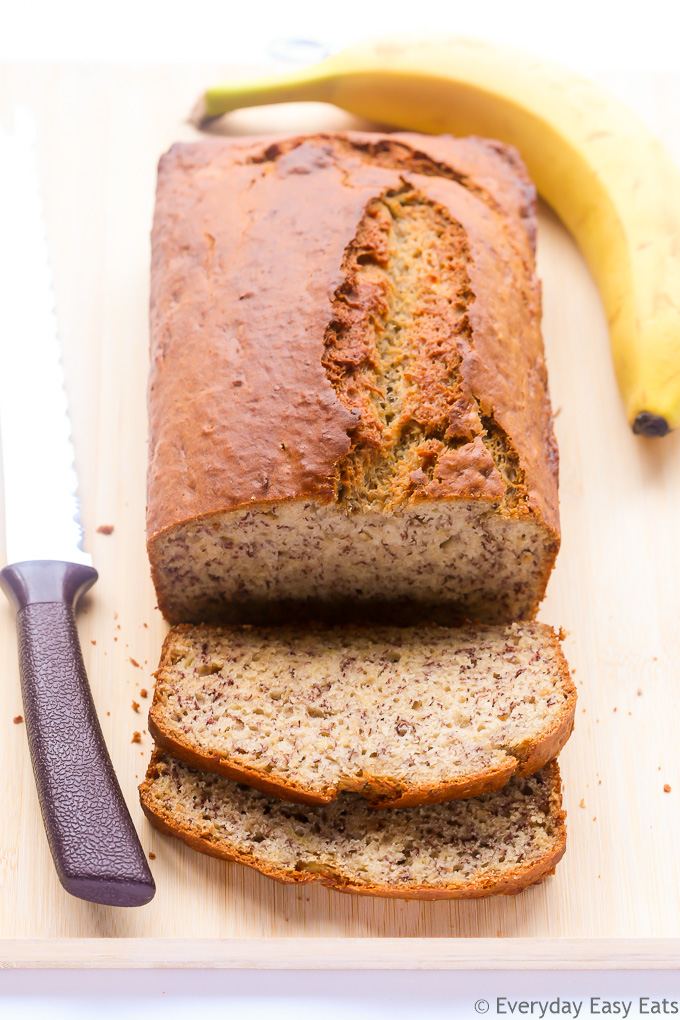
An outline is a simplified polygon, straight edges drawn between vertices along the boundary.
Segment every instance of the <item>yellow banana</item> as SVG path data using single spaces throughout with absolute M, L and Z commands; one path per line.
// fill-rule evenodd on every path
M 199 105 L 198 119 L 211 118 L 240 107 L 300 100 L 324 101 L 371 120 L 427 133 L 480 134 L 517 145 L 539 191 L 574 235 L 598 284 L 609 323 L 613 361 L 627 416 L 635 432 L 650 436 L 663 434 L 680 424 L 680 174 L 667 151 L 632 112 L 598 86 L 564 68 L 549 64 L 522 53 L 473 40 L 458 37 L 414 40 L 382 40 L 355 45 L 311 68 L 264 80 L 223 85 L 206 91 Z

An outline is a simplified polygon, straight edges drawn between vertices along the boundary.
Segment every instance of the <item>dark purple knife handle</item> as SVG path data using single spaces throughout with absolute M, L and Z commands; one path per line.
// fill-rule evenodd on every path
M 45 830 L 60 882 L 68 892 L 87 901 L 116 906 L 138 906 L 148 903 L 155 895 L 155 884 L 117 781 L 96 714 L 80 648 L 74 612 L 79 597 L 97 581 L 97 572 L 89 566 L 46 560 L 15 563 L 0 571 L 0 584 L 16 609 L 22 694 L 28 741 Z

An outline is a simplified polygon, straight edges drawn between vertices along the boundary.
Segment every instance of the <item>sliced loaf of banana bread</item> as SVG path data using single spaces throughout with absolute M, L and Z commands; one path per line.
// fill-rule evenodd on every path
M 245 864 L 283 883 L 319 882 L 341 891 L 411 899 L 472 898 L 519 892 L 553 872 L 565 849 L 566 833 L 558 766 L 555 761 L 533 776 L 511 779 L 504 789 L 477 798 L 382 812 L 373 811 L 362 798 L 349 794 L 327 805 L 300 807 L 212 773 L 198 771 L 157 750 L 140 790 L 143 809 L 155 827 L 212 856 Z
M 500 788 L 514 775 L 530 775 L 556 756 L 571 733 L 577 696 L 557 637 L 550 627 L 535 622 L 499 626 L 341 627 L 221 627 L 212 625 L 178 626 L 170 632 L 163 649 L 148 726 L 158 745 L 189 764 L 213 771 L 287 799 L 310 804 L 328 802 L 347 791 L 360 793 L 376 807 L 398 807 L 474 796 Z
M 363 621 L 368 611 L 385 622 L 464 618 L 501 622 L 535 615 L 559 547 L 556 450 L 540 326 L 541 298 L 534 260 L 535 190 L 516 151 L 494 141 L 399 134 L 350 134 L 275 139 L 215 139 L 176 145 L 161 160 L 152 240 L 150 422 L 148 490 L 148 548 L 160 609 L 170 621 L 286 622 L 294 613 Z

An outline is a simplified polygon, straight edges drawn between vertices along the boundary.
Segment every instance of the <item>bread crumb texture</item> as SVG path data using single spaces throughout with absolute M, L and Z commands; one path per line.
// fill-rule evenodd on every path
M 498 499 L 503 506 L 527 504 L 524 474 L 507 436 L 491 414 L 483 416 L 479 400 L 466 388 L 460 373 L 463 349 L 474 341 L 467 307 L 474 298 L 468 272 L 470 254 L 466 231 L 446 210 L 406 181 L 397 189 L 389 190 L 370 203 L 343 260 L 345 280 L 334 296 L 332 321 L 326 331 L 323 363 L 329 380 L 348 410 L 359 415 L 350 453 L 339 463 L 336 498 L 355 512 L 377 505 L 387 511 L 412 498 L 470 494 L 471 489 Z
M 534 772 L 557 754 L 571 732 L 577 694 L 554 631 L 544 624 L 525 623 L 506 626 L 422 627 L 321 627 L 231 628 L 206 625 L 176 627 L 166 639 L 150 717 L 150 730 L 156 741 L 191 764 L 213 769 L 296 800 L 326 802 L 344 791 L 355 791 L 382 807 L 470 796 L 502 786 L 512 774 Z
M 379 895 L 423 898 L 488 896 L 498 893 L 517 892 L 552 872 L 564 851 L 566 834 L 561 803 L 559 772 L 555 761 L 530 778 L 512 778 L 503 790 L 477 798 L 383 812 L 373 811 L 363 799 L 348 794 L 328 805 L 309 807 L 291 804 L 211 773 L 201 772 L 157 751 L 142 787 L 142 806 L 154 824 L 206 853 L 243 863 L 283 882 L 319 881 L 342 890 Z

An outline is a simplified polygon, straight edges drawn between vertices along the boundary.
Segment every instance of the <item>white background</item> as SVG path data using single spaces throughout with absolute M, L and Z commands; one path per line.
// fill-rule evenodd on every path
M 531 49 L 580 69 L 679 70 L 680 7 L 676 0 L 443 0 L 279 0 L 196 0 L 119 0 L 107 4 L 81 0 L 4 0 L 0 32 L 0 59 L 134 60 L 262 63 L 267 57 L 272 39 L 301 38 L 317 40 L 333 50 L 365 36 L 428 31 L 460 32 Z
M 283 55 L 285 40 L 302 39 L 319 43 L 319 50 L 332 51 L 365 36 L 428 31 L 459 32 L 526 48 L 611 82 L 642 115 L 646 114 L 635 89 L 644 89 L 644 74 L 657 71 L 680 72 L 680 3 L 676 0 L 486 0 L 412 0 L 408 3 L 382 0 L 338 0 L 327 2 L 202 0 L 192 4 L 175 0 L 119 0 L 107 4 L 89 0 L 5 0 L 0 21 L 0 60 L 45 60 L 161 62 L 182 61 L 263 64 Z M 597 973 L 403 973 L 113 972 L 1 972 L 0 976 L 0 1018 L 23 1018 L 139 1017 L 189 1020 L 194 1015 L 245 1020 L 322 1018 L 327 1019 L 475 1018 L 474 1002 L 482 997 L 490 1001 L 489 1017 L 496 1017 L 495 997 L 555 1000 L 586 999 L 579 1016 L 604 1015 L 590 1012 L 588 1000 L 592 995 L 634 1002 L 627 1016 L 640 1017 L 636 1000 L 643 995 L 680 1000 L 680 974 L 663 972 Z
M 546 972 L 410 972 L 299 972 L 207 971 L 173 972 L 47 972 L 25 971 L 0 974 L 0 1016 L 5 1020 L 114 1020 L 193 1020 L 329 1020 L 472 1020 L 478 1016 L 541 1016 L 537 1004 L 532 1012 L 510 1014 L 510 1002 L 583 1002 L 578 1018 L 613 1015 L 604 1012 L 604 1000 L 631 1003 L 628 1020 L 658 1014 L 639 1012 L 639 996 L 673 999 L 680 1010 L 680 974 L 673 972 L 550 973 Z M 475 1012 L 475 1003 L 482 999 L 491 1005 L 486 1014 Z M 500 1014 L 495 1006 L 497 995 L 510 1000 Z M 590 1010 L 591 996 L 600 997 L 599 1012 Z M 548 1011 L 545 1017 L 575 1015 Z

